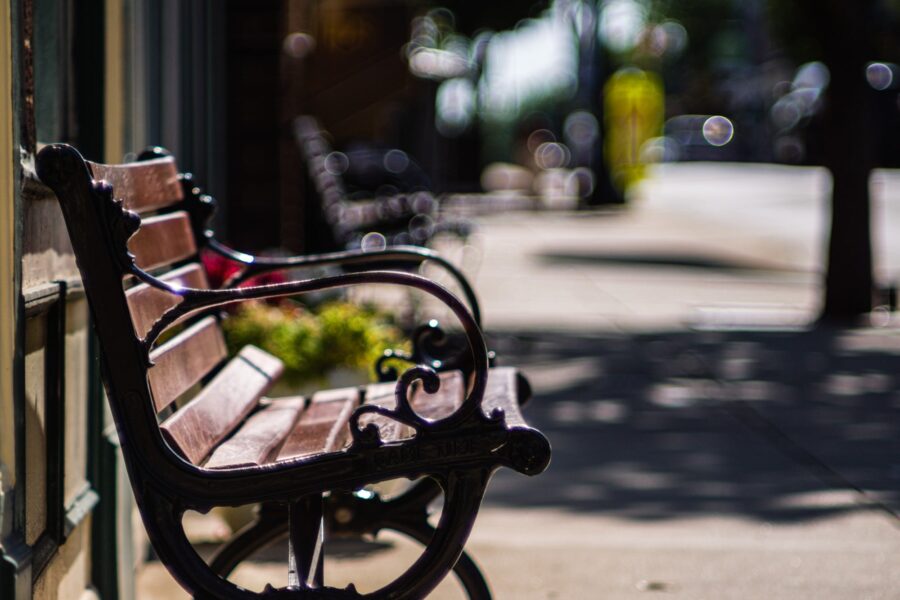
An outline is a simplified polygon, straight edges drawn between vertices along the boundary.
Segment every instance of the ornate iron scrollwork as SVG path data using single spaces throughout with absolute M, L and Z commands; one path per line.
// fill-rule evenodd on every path
M 362 427 L 359 420 L 365 415 L 376 414 L 398 422 L 413 428 L 417 435 L 424 429 L 428 427 L 429 422 L 416 413 L 409 401 L 410 388 L 414 382 L 418 380 L 422 381 L 424 391 L 430 394 L 436 393 L 440 388 L 441 382 L 436 372 L 426 365 L 417 365 L 404 372 L 398 380 L 395 393 L 396 397 L 396 409 L 390 409 L 373 405 L 364 405 L 356 409 L 350 420 L 351 432 L 354 446 L 361 447 L 378 447 L 381 443 L 378 427 L 375 423 L 369 423 Z
M 122 200 L 114 198 L 112 186 L 104 180 L 93 182 L 93 191 L 100 200 L 97 204 L 101 219 L 110 235 L 110 241 L 112 245 L 111 254 L 124 273 L 131 273 L 135 267 L 135 256 L 128 250 L 127 241 L 139 230 L 142 221 L 138 214 L 126 209 Z
M 217 208 L 216 200 L 212 196 L 202 193 L 201 187 L 195 186 L 192 173 L 184 173 L 179 175 L 185 195 L 184 207 L 190 215 L 194 235 L 197 240 L 212 239 L 214 235 L 211 224 Z
M 403 362 L 411 364 L 416 364 L 412 354 L 398 349 L 388 349 L 376 360 L 375 367 L 375 371 L 379 382 L 387 382 L 396 380 L 399 376 L 399 372 L 395 366 L 388 363 L 393 362 Z

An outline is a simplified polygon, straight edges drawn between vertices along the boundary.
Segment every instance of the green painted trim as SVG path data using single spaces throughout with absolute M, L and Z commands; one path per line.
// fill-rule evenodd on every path
M 44 400 L 45 458 L 44 474 L 46 485 L 45 509 L 46 519 L 45 529 L 33 547 L 32 571 L 33 583 L 39 579 L 66 540 L 66 509 L 64 505 L 65 439 L 69 433 L 65 430 L 67 399 L 65 394 L 66 334 L 66 285 L 55 281 L 57 300 L 48 307 L 46 313 L 46 337 L 44 345 Z
M 134 590 L 133 580 L 128 580 L 128 573 L 120 573 L 123 554 L 130 556 L 130 549 L 119 548 L 119 512 L 122 508 L 118 503 L 119 471 L 119 444 L 115 429 L 103 429 L 105 399 L 101 391 L 91 390 L 89 399 L 91 412 L 89 416 L 91 431 L 100 435 L 92 435 L 90 452 L 91 478 L 98 486 L 99 500 L 93 513 L 92 526 L 92 568 L 91 579 L 99 594 L 105 600 L 118 600 L 122 598 L 133 598 Z M 92 372 L 90 382 L 99 381 L 96 336 L 91 334 L 90 345 Z
M 31 587 L 32 577 L 31 573 L 32 555 L 32 549 L 26 544 L 22 536 L 16 535 L 3 540 L 3 550 L 0 554 L 0 597 L 11 600 L 31 600 Z

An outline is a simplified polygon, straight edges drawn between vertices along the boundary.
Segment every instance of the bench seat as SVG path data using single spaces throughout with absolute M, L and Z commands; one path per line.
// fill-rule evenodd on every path
M 308 398 L 302 396 L 267 398 L 261 396 L 282 369 L 280 360 L 253 346 L 247 346 L 225 366 L 200 394 L 162 423 L 161 427 L 168 442 L 183 457 L 196 465 L 211 469 L 223 469 L 263 465 L 279 461 L 301 459 L 344 450 L 351 444 L 350 418 L 356 408 L 363 404 L 375 405 L 389 410 L 396 408 L 395 383 L 380 383 L 317 392 Z M 440 373 L 441 385 L 437 393 L 429 394 L 417 385 L 411 395 L 411 405 L 419 415 L 429 420 L 444 419 L 460 407 L 465 397 L 464 377 L 459 371 Z M 508 422 L 525 424 L 520 415 L 515 369 L 494 367 L 490 372 L 483 406 L 486 414 L 495 409 L 503 409 Z M 361 417 L 361 425 L 376 423 L 383 442 L 396 442 L 414 437 L 412 427 L 376 414 Z

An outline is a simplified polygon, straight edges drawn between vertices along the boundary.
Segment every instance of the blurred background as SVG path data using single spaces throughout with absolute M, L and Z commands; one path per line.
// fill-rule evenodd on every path
M 0 270 L 19 292 L 0 326 L 0 358 L 15 366 L 0 401 L 0 598 L 177 598 L 181 590 L 147 549 L 105 407 L 78 278 L 55 198 L 36 181 L 31 160 L 42 143 L 72 142 L 88 159 L 116 163 L 151 146 L 164 146 L 217 202 L 216 235 L 241 250 L 281 254 L 412 243 L 433 246 L 462 267 L 480 297 L 487 337 L 501 364 L 522 367 L 535 391 L 526 418 L 549 436 L 555 452 L 550 470 L 533 480 L 501 472 L 494 479 L 469 545 L 498 598 L 639 598 L 662 594 L 685 598 L 897 598 L 900 587 L 900 352 L 896 308 L 900 252 L 900 6 L 898 0 L 510 0 L 433 2 L 422 0 L 24 0 L 0 5 L 2 84 L 14 101 L 4 104 L 0 162 L 15 167 L 1 178 L 12 216 L 0 228 Z M 333 586 L 360 579 L 365 591 L 401 573 L 420 550 L 406 539 L 383 537 L 330 544 L 325 580 Z M 391 316 L 391 334 L 444 313 L 421 298 L 375 289 L 350 296 Z M 46 452 L 46 391 L 54 373 L 64 385 L 65 469 Z M 248 587 L 285 583 L 284 547 L 275 547 L 236 572 Z M 193 537 L 205 553 L 232 534 L 228 516 L 191 516 Z M 451 579 L 433 597 L 462 597 Z M 45 352 L 57 335 L 71 352 Z M 343 304 L 332 321 L 348 322 Z M 208 264 L 228 276 L 228 264 Z
M 386 198 L 426 190 L 440 203 L 436 219 L 462 219 L 470 225 L 467 235 L 425 238 L 463 266 L 480 294 L 489 338 L 504 363 L 522 367 L 536 388 L 528 419 L 550 435 L 555 454 L 550 471 L 534 481 L 498 476 L 470 544 L 500 598 L 637 598 L 660 591 L 688 598 L 891 598 L 900 587 L 896 572 L 900 455 L 896 282 L 900 273 L 900 157 L 899 4 L 760 0 L 557 0 L 545 2 L 283 2 L 262 12 L 257 4 L 226 3 L 223 123 L 228 141 L 223 177 L 211 179 L 226 199 L 220 227 L 239 248 L 279 247 L 300 251 L 336 249 L 340 242 L 322 237 L 322 191 L 308 179 L 293 120 L 312 115 L 327 143 L 325 170 L 343 179 L 348 198 Z M 336 550 L 330 570 L 339 581 L 363 573 L 376 582 L 416 555 L 401 539 L 388 539 L 388 549 Z M 386 243 L 362 230 L 344 241 L 351 246 Z M 378 291 L 360 297 L 398 307 L 404 300 Z M 413 303 L 418 315 L 433 316 L 438 307 Z M 459 597 L 451 581 L 436 596 Z M 250 586 L 256 575 L 247 568 L 239 574 Z
M 444 197 L 443 209 L 490 212 L 490 208 L 577 209 L 626 205 L 638 184 L 662 166 L 696 161 L 821 166 L 836 184 L 818 194 L 830 243 L 817 258 L 824 276 L 821 306 L 824 317 L 845 320 L 867 312 L 872 306 L 891 299 L 895 276 L 889 261 L 871 256 L 869 176 L 873 169 L 898 166 L 898 8 L 890 1 L 830 9 L 811 2 L 696 0 L 681 2 L 634 0 L 594 2 L 558 1 L 427 4 L 423 2 L 271 2 L 262 7 L 234 2 L 206 8 L 194 20 L 224 19 L 223 27 L 204 29 L 210 49 L 206 106 L 212 107 L 205 125 L 180 126 L 194 118 L 161 118 L 153 133 L 180 156 L 191 157 L 194 170 L 224 205 L 219 230 L 238 245 L 254 249 L 275 246 L 296 250 L 321 246 L 312 193 L 298 199 L 303 169 L 290 124 L 297 115 L 315 116 L 331 143 L 339 169 L 352 190 L 387 195 L 419 186 Z M 224 133 L 222 145 L 203 142 Z M 747 202 L 770 201 L 763 192 Z M 190 20 L 181 19 L 177 27 L 191 29 Z M 178 112 L 162 103 L 160 113 Z M 735 188 L 718 190 L 723 199 Z M 175 65 L 158 65 L 165 74 Z

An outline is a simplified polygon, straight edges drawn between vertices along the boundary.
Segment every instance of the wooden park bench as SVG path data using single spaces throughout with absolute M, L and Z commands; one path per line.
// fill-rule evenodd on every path
M 189 217 L 198 251 L 207 250 L 228 260 L 238 268 L 223 282 L 225 286 L 239 285 L 274 270 L 314 269 L 338 267 L 346 271 L 370 268 L 410 268 L 428 262 L 444 271 L 464 298 L 475 323 L 481 328 L 480 306 L 473 289 L 463 273 L 435 251 L 421 246 L 392 245 L 382 249 L 352 250 L 295 256 L 254 256 L 232 249 L 217 239 L 209 224 L 216 209 L 215 199 L 202 193 L 190 173 L 178 173 L 172 155 L 162 147 L 151 147 L 139 154 L 138 161 L 162 161 L 180 182 L 182 198 L 162 211 L 184 211 Z M 383 528 L 398 531 L 426 544 L 434 532 L 427 521 L 428 507 L 441 493 L 441 488 L 431 479 L 423 479 L 400 498 L 384 503 L 378 495 L 331 493 L 325 506 L 326 530 L 340 536 L 373 536 Z M 390 363 L 396 357 L 413 364 L 426 364 L 437 370 L 457 370 L 471 376 L 473 364 L 469 353 L 454 348 L 435 320 L 430 320 L 412 332 L 412 352 L 386 351 L 375 366 L 380 382 L 395 381 L 397 373 Z M 285 507 L 275 504 L 262 506 L 256 520 L 243 529 L 217 552 L 210 563 L 214 571 L 226 576 L 242 561 L 261 548 L 286 535 L 288 521 Z M 469 598 L 490 598 L 489 588 L 476 563 L 464 551 L 454 569 Z M 88 162 L 95 178 L 116 182 L 126 174 L 139 170 L 136 164 L 131 169 Z M 517 373 L 516 389 L 519 406 L 530 400 L 530 386 L 524 377 Z M 204 285 L 215 276 L 204 272 L 202 279 Z M 366 396 L 372 398 L 383 394 L 385 387 L 377 392 Z M 494 362 L 494 352 L 489 352 L 490 365 Z
M 389 245 L 427 245 L 434 236 L 445 232 L 464 239 L 470 234 L 471 225 L 463 220 L 450 218 L 440 213 L 438 201 L 430 191 L 422 190 L 381 195 L 374 190 L 370 197 L 351 199 L 342 176 L 345 165 L 341 164 L 340 153 L 334 153 L 327 134 L 312 116 L 300 116 L 294 120 L 294 137 L 306 166 L 307 178 L 307 197 L 318 199 L 318 203 L 307 202 L 309 220 L 321 228 L 318 243 L 320 248 L 357 247 L 365 234 L 375 232 L 382 234 Z
M 86 163 L 72 146 L 55 145 L 44 148 L 37 158 L 38 176 L 58 195 L 84 285 L 100 345 L 103 378 L 134 494 L 152 545 L 163 564 L 187 591 L 199 598 L 423 598 L 458 564 L 491 473 L 503 465 L 533 476 L 547 467 L 550 451 L 546 438 L 524 422 L 519 409 L 520 379 L 512 368 L 489 368 L 489 356 L 477 321 L 458 298 L 426 278 L 403 272 L 375 270 L 261 286 L 210 288 L 196 254 L 205 235 L 201 219 L 191 218 L 205 205 L 186 178 L 180 177 L 171 157 L 115 166 Z M 216 308 L 246 300 L 292 296 L 309 292 L 371 283 L 400 285 L 420 289 L 445 303 L 461 323 L 471 358 L 469 372 L 435 371 L 434 364 L 415 364 L 393 383 L 318 392 L 308 397 L 266 398 L 265 394 L 283 370 L 280 360 L 250 345 L 228 359 Z M 372 593 L 326 587 L 323 574 L 323 520 L 355 530 L 391 528 L 425 542 L 424 554 L 396 579 Z M 182 522 L 184 511 L 262 503 L 261 518 L 208 564 L 200 558 L 186 536 Z M 221 576 L 267 537 L 288 530 L 288 586 L 253 593 Z M 372 502 L 364 486 L 398 478 L 423 479 L 395 500 Z M 445 495 L 440 518 L 434 529 L 427 522 L 423 499 L 430 500 L 438 489 Z M 481 577 L 477 572 L 456 567 L 461 579 Z M 488 596 L 473 583 L 467 592 Z

